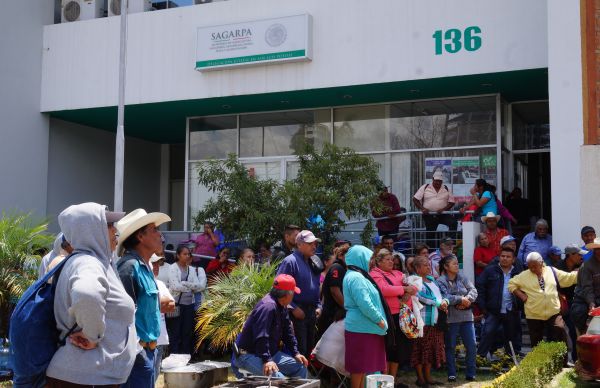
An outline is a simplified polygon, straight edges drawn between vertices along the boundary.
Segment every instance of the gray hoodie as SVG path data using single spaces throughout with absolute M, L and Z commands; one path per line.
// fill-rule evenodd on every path
M 62 339 L 75 323 L 86 337 L 92 341 L 97 341 L 97 347 L 90 350 L 84 350 L 74 346 L 68 340 L 65 346 L 59 348 L 52 359 L 47 371 L 47 376 L 81 385 L 112 385 L 125 383 L 134 364 L 137 342 L 134 321 L 135 305 L 123 287 L 110 262 L 111 254 L 104 207 L 95 203 L 86 203 L 68 207 L 59 215 L 58 220 L 62 231 L 75 249 L 76 254 L 67 261 L 59 278 L 55 295 L 54 312 Z

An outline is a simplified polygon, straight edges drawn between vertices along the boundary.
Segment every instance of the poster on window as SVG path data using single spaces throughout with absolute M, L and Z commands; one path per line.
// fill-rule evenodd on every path
M 496 155 L 486 155 L 481 157 L 481 177 L 487 181 L 487 183 L 491 184 L 495 186 L 498 184 L 496 183 L 497 177 L 497 160 Z
M 479 157 L 475 156 L 476 157 L 456 157 L 452 158 L 452 190 L 455 197 L 455 203 L 464 202 L 469 200 L 471 195 L 469 191 L 473 186 L 476 180 L 480 178 L 480 162 Z
M 449 185 L 451 184 L 452 172 L 452 158 L 446 157 L 442 158 L 425 158 L 425 182 L 430 183 L 433 177 L 433 174 L 438 171 L 441 171 L 444 177 L 443 184 Z

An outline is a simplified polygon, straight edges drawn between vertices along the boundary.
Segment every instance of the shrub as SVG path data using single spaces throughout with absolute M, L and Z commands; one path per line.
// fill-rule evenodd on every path
M 199 348 L 202 342 L 207 341 L 212 349 L 219 350 L 225 350 L 230 347 L 242 329 L 244 323 L 257 302 L 271 290 L 278 263 L 263 265 L 259 268 L 245 264 L 236 266 L 229 275 L 222 273 L 214 276 L 212 285 L 208 287 L 208 297 L 199 309 L 196 330 L 199 335 L 197 346 Z
M 498 378 L 492 383 L 491 387 L 498 388 L 525 388 L 540 387 L 550 382 L 556 374 L 562 370 L 567 349 L 566 344 L 562 342 L 541 342 L 526 356 L 518 366 L 513 368 L 508 372 Z

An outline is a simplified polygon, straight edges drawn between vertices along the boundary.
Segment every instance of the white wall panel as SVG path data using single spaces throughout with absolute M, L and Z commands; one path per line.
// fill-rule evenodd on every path
M 232 0 L 223 2 L 130 15 L 126 102 L 130 104 L 203 98 L 410 80 L 547 67 L 547 13 L 545 0 L 507 0 L 500 2 L 492 0 L 381 0 L 368 2 L 356 0 L 316 0 L 294 1 L 268 0 Z M 45 27 L 41 111 L 47 111 L 117 105 L 119 26 L 117 16 Z M 194 70 L 196 29 L 200 26 L 240 22 L 309 12 L 313 17 L 313 62 L 270 65 L 200 73 Z M 435 55 L 433 33 L 437 30 L 456 28 L 463 30 L 469 26 L 480 26 L 483 43 L 479 50 L 470 52 L 465 50 L 452 54 Z

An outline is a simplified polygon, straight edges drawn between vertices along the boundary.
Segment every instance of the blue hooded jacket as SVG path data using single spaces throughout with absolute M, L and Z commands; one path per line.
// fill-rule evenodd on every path
M 345 322 L 345 329 L 350 332 L 365 333 L 381 335 L 386 335 L 387 323 L 384 329 L 378 326 L 379 321 L 386 321 L 385 311 L 378 292 L 371 282 L 360 273 L 352 270 L 348 270 L 343 281 L 344 306 L 347 311 Z M 369 261 L 373 253 L 370 249 L 360 245 L 357 245 L 350 248 L 345 257 L 347 266 L 356 266 L 368 273 Z

